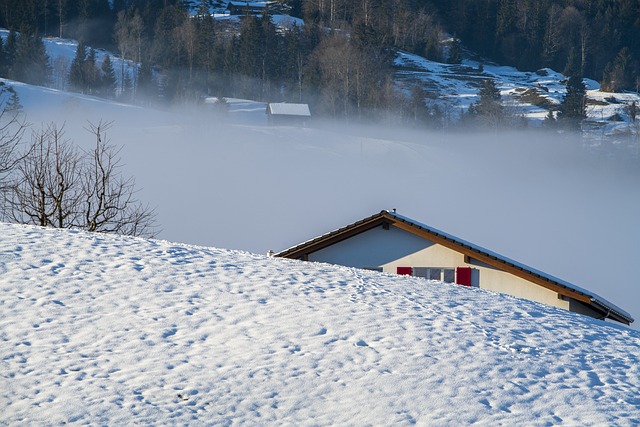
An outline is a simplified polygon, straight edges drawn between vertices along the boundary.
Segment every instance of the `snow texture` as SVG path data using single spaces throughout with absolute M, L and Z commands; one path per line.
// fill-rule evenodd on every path
M 248 253 L 115 236 L 0 223 L 0 424 L 7 425 L 330 425 L 638 425 L 640 421 L 640 332 L 513 297 L 411 277 L 388 275 L 329 265 L 263 257 Z

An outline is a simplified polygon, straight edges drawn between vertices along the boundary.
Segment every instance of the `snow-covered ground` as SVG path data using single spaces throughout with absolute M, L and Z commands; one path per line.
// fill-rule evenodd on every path
M 471 288 L 327 265 L 269 258 L 248 253 L 115 236 L 5 224 L 0 227 L 0 425 L 342 425 L 531 425 L 632 426 L 640 424 L 640 332 L 527 301 Z

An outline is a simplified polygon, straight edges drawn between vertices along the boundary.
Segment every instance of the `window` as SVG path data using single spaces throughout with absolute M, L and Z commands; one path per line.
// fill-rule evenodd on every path
M 443 278 L 442 280 L 447 283 L 455 283 L 455 270 L 453 269 L 444 269 L 443 272 Z
M 429 272 L 428 279 L 431 280 L 436 280 L 440 281 L 442 280 L 441 275 L 442 277 L 442 269 L 436 268 L 429 268 Z
M 468 267 L 447 268 L 443 267 L 397 267 L 397 274 L 404 275 L 409 275 L 424 278 L 428 280 L 442 281 L 446 283 L 455 283 L 470 286 L 472 285 L 472 268 Z

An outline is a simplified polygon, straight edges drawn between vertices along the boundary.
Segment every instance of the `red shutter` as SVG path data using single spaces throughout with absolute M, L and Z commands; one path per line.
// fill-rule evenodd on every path
M 397 267 L 397 274 L 402 275 L 412 275 L 412 267 Z
M 471 286 L 472 282 L 472 271 L 471 267 L 457 267 L 456 270 L 456 284 L 467 286 Z

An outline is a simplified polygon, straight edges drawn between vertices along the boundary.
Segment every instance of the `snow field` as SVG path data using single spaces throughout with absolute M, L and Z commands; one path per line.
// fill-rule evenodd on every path
M 0 425 L 57 425 L 63 423 L 114 425 L 223 425 L 240 424 L 285 425 L 469 425 L 637 425 L 640 421 L 640 332 L 504 295 L 423 280 L 326 265 L 274 259 L 248 253 L 99 234 L 0 224 L 0 414 Z

